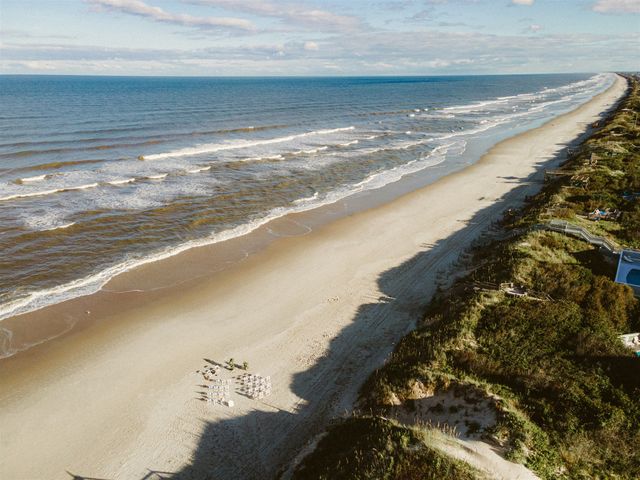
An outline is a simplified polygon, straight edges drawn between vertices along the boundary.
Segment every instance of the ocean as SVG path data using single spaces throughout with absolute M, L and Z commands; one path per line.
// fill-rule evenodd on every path
M 333 78 L 181 78 L 49 76 L 0 76 L 0 358 L 12 354 L 11 333 L 2 327 L 1 320 L 99 290 L 112 276 L 144 263 L 168 257 L 186 249 L 244 235 L 272 219 L 334 202 L 359 192 L 381 188 L 408 175 L 432 170 L 437 178 L 478 159 L 484 147 L 515 132 L 525 130 L 579 106 L 614 83 L 613 74 L 576 74 L 565 75 Z

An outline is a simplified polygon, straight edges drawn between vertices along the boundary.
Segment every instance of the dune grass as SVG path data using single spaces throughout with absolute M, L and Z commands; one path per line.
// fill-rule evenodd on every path
M 469 466 L 427 446 L 425 432 L 398 424 L 390 420 L 379 417 L 361 417 L 348 419 L 331 428 L 328 435 L 320 441 L 314 454 L 306 458 L 296 471 L 296 478 L 307 480 L 374 479 L 439 480 L 445 478 L 453 478 L 461 480 L 478 480 L 486 478 Z
M 543 478 L 587 479 L 592 478 L 638 479 L 640 460 L 640 360 L 622 346 L 618 334 L 640 330 L 640 303 L 629 288 L 613 281 L 616 259 L 577 239 L 534 227 L 555 218 L 567 219 L 627 247 L 640 248 L 640 118 L 640 83 L 632 76 L 627 97 L 601 129 L 591 136 L 563 167 L 589 180 L 579 185 L 567 175 L 547 184 L 518 214 L 505 217 L 504 228 L 517 234 L 474 249 L 472 263 L 481 267 L 449 289 L 436 296 L 419 326 L 400 341 L 388 362 L 372 374 L 361 390 L 360 409 L 382 415 L 392 405 L 408 403 L 416 396 L 416 385 L 431 393 L 448 388 L 452 384 L 473 383 L 496 397 L 499 413 L 496 424 L 483 433 L 485 438 L 502 448 L 508 458 L 526 465 Z M 370 417 L 350 419 L 332 428 L 314 453 L 309 456 L 295 478 L 474 478 L 461 476 L 458 463 L 450 464 L 419 441 L 419 431 Z M 481 282 L 515 282 L 542 298 L 512 298 L 498 290 L 471 288 Z M 622 211 L 619 221 L 590 222 L 585 215 L 596 207 Z

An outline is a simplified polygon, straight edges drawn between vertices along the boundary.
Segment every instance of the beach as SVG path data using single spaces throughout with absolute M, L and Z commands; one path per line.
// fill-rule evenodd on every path
M 174 277 L 182 265 L 196 265 L 208 257 L 207 247 L 183 253 L 115 278 L 106 288 L 112 294 L 93 295 L 37 312 L 41 319 L 55 314 L 57 321 L 64 322 L 66 308 L 86 310 L 87 321 L 69 333 L 0 362 L 0 421 L 2 425 L 0 475 L 4 478 L 163 478 L 174 472 L 180 478 L 263 478 L 275 475 L 331 418 L 349 411 L 363 380 L 389 355 L 395 342 L 414 325 L 437 286 L 454 278 L 456 262 L 468 247 L 510 208 L 538 190 L 545 172 L 562 160 L 565 149 L 625 93 L 626 82 L 619 76 L 613 86 L 574 111 L 496 145 L 479 162 L 381 206 L 344 216 L 308 231 L 304 226 L 304 214 L 287 216 L 272 225 L 283 237 L 220 272 L 151 292 L 135 291 L 149 276 Z M 211 362 L 222 363 L 231 358 L 249 363 L 249 371 L 272 377 L 273 393 L 261 401 L 234 394 L 234 408 L 202 402 L 203 378 L 198 371 Z M 221 370 L 230 381 L 238 372 Z

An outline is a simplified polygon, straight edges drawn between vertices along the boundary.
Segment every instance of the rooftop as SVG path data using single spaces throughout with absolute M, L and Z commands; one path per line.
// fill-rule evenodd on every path
M 618 283 L 629 285 L 634 291 L 636 295 L 640 295 L 640 251 L 632 250 L 623 250 L 620 255 L 618 267 L 615 280 Z

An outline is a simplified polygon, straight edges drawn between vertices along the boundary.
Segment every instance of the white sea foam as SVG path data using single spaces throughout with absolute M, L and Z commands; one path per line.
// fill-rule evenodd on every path
M 105 182 L 111 185 L 119 185 L 126 184 L 130 183 L 135 182 L 136 179 L 134 178 L 125 178 L 127 179 L 113 180 Z
M 46 179 L 47 175 L 43 174 L 41 175 L 31 177 L 27 177 L 19 179 L 20 183 L 25 183 L 38 182 Z
M 466 144 L 463 140 L 441 145 L 417 159 L 412 160 L 402 165 L 372 174 L 363 180 L 350 186 L 357 191 L 368 189 L 377 189 L 399 180 L 406 175 L 417 172 L 426 168 L 438 165 L 445 161 L 447 153 L 454 147 L 458 148 L 458 154 L 463 153 Z
M 164 173 L 162 174 L 158 174 L 146 176 L 145 178 L 151 180 L 161 180 L 167 177 L 168 175 L 168 173 Z
M 423 116 L 430 119 L 450 119 L 455 118 L 455 114 L 451 113 L 436 112 L 432 112 Z
M 406 150 L 413 147 L 426 144 L 436 139 L 432 138 L 420 139 L 407 141 L 405 140 L 399 139 L 399 141 L 391 142 L 375 147 L 367 148 L 361 148 L 350 151 L 342 152 L 340 158 L 345 159 L 353 157 L 360 157 L 386 151 L 402 150 Z
M 211 168 L 210 164 L 209 166 L 195 168 L 193 169 L 189 169 L 188 168 L 187 173 L 197 173 L 209 170 L 211 169 Z
M 166 248 L 146 257 L 140 258 L 130 258 L 97 273 L 54 287 L 30 293 L 24 297 L 0 305 L 0 320 L 23 313 L 36 310 L 72 298 L 88 295 L 99 291 L 112 277 L 142 265 L 168 258 L 193 248 L 220 242 L 248 234 L 271 221 L 289 214 L 306 211 L 338 201 L 360 191 L 379 188 L 396 181 L 408 174 L 440 163 L 445 160 L 446 150 L 452 146 L 464 142 L 455 142 L 448 145 L 443 145 L 424 157 L 386 171 L 376 172 L 358 184 L 345 186 L 323 196 L 315 194 L 311 197 L 295 202 L 289 207 L 277 207 L 260 218 L 225 231 L 215 233 L 203 239 L 189 241 L 177 246 Z
M 66 220 L 65 215 L 54 211 L 46 210 L 37 215 L 30 215 L 26 213 L 21 213 L 18 217 L 19 220 L 23 225 L 31 230 L 40 232 L 64 229 L 68 228 L 75 224 L 75 222 L 70 222 Z
M 76 224 L 76 222 L 71 222 L 64 224 L 50 227 L 50 228 L 43 229 L 42 231 L 46 231 L 57 230 L 66 229 Z
M 93 182 L 93 183 L 72 187 L 65 187 L 60 190 L 62 191 L 83 190 L 91 188 L 94 188 L 98 186 L 98 182 Z
M 171 157 L 177 157 L 197 155 L 222 151 L 237 149 L 288 142 L 299 139 L 312 136 L 318 136 L 354 130 L 354 126 L 319 130 L 268 139 L 256 140 L 236 140 L 223 143 L 207 144 L 186 148 L 164 153 L 148 155 L 143 157 L 146 160 L 156 160 Z
M 48 195 L 62 191 L 62 189 L 50 189 L 52 190 L 37 191 L 21 193 L 14 194 L 3 197 L 0 197 L 0 201 L 4 201 L 16 199 L 21 198 L 26 198 L 31 197 Z
M 498 105 L 499 104 L 505 104 L 508 100 L 504 99 L 495 99 L 497 100 L 492 100 L 474 103 L 469 105 L 455 106 L 443 108 L 443 111 L 461 113 L 468 113 L 485 109 L 485 107 Z
M 538 113 L 545 110 L 550 106 L 569 102 L 573 100 L 573 97 L 567 95 L 559 99 L 538 104 L 524 111 L 500 115 L 490 118 L 486 118 L 481 120 L 478 127 L 470 129 L 457 131 L 452 131 L 451 133 L 442 135 L 436 138 L 442 140 L 462 136 L 467 136 L 481 133 L 519 118 L 526 117 L 531 117 L 531 113 Z
M 307 204 L 311 202 L 313 202 L 319 198 L 319 192 L 315 192 L 312 196 L 308 197 L 304 197 L 299 199 L 294 200 L 292 203 L 295 205 Z
M 568 91 L 576 91 L 583 94 L 585 85 L 596 89 L 612 78 L 604 74 L 598 74 L 586 80 L 576 82 L 556 88 L 546 88 L 538 92 L 507 96 L 497 97 L 494 99 L 463 105 L 453 106 L 443 108 L 442 111 L 453 112 L 461 114 L 479 112 L 492 109 L 498 107 L 502 107 L 511 103 L 517 103 L 537 98 L 545 98 L 554 93 Z
M 325 145 L 325 146 L 310 149 L 304 150 L 297 150 L 291 153 L 294 155 L 303 155 L 314 154 L 326 150 L 330 147 Z
M 282 160 L 284 157 L 280 154 L 276 154 L 274 155 L 258 156 L 242 158 L 240 159 L 231 159 L 231 161 L 237 161 L 250 162 L 254 161 L 275 160 Z
M 541 103 L 533 107 L 528 110 L 530 112 L 543 110 L 549 106 L 568 102 L 573 100 L 572 96 L 567 95 L 559 99 L 551 101 Z
M 0 201 L 4 201 L 16 199 L 43 196 L 49 195 L 57 193 L 78 190 L 83 190 L 97 187 L 99 183 L 95 182 L 94 183 L 76 186 L 64 186 L 60 188 L 45 190 L 26 192 L 17 193 L 2 197 L 0 197 Z

